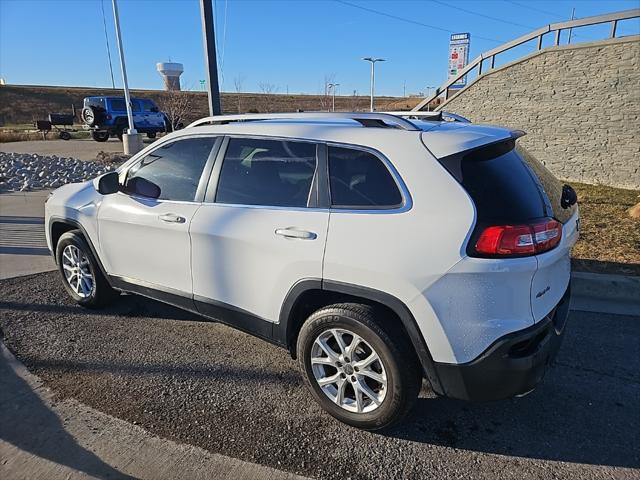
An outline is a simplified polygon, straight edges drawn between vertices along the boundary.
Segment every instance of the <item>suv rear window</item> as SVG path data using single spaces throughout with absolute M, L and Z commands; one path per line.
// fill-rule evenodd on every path
M 399 206 L 402 202 L 402 196 L 396 183 L 387 168 L 379 158 L 371 153 L 357 149 L 329 146 L 328 151 L 331 204 L 333 208 L 391 208 Z
M 515 147 L 515 140 L 509 140 L 477 149 L 470 152 L 442 159 L 442 163 L 463 186 L 475 203 L 479 224 L 525 223 L 531 220 L 553 216 L 549 200 L 540 182 L 530 167 L 525 163 Z

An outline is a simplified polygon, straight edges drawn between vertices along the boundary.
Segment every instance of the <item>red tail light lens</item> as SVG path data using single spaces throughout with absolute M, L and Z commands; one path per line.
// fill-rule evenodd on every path
M 491 226 L 484 229 L 476 242 L 475 249 L 478 254 L 493 256 L 522 256 L 538 254 L 552 249 L 560 242 L 562 233 L 562 224 L 550 218 L 538 223 L 525 225 L 507 225 Z

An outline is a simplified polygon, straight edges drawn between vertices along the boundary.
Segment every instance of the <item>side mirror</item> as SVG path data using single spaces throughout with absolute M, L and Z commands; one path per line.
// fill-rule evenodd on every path
M 118 173 L 114 171 L 105 174 L 100 177 L 98 181 L 98 185 L 97 189 L 99 193 L 103 195 L 107 195 L 115 193 L 119 191 L 119 177 Z
M 126 191 L 129 193 L 146 197 L 156 199 L 160 197 L 161 191 L 160 187 L 154 183 L 144 178 L 140 177 L 135 177 L 130 179 L 129 179 L 126 185 Z

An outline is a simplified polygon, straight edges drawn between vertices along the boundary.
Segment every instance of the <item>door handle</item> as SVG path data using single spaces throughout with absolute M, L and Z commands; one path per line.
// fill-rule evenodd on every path
M 163 214 L 158 216 L 158 218 L 164 222 L 171 223 L 179 223 L 181 224 L 186 222 L 186 218 L 172 213 L 166 213 L 168 214 Z
M 275 234 L 281 236 L 288 238 L 302 239 L 309 240 L 313 240 L 317 238 L 317 234 L 316 233 L 304 230 L 301 230 L 289 227 L 290 228 L 283 228 L 275 230 Z

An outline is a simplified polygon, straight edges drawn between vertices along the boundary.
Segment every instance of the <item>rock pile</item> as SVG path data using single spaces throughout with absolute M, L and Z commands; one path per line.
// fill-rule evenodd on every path
M 107 164 L 100 162 L 82 161 L 72 158 L 67 158 L 55 156 L 48 156 L 33 154 L 9 153 L 0 152 L 0 190 L 5 191 L 25 191 L 43 188 L 56 188 L 68 183 L 80 182 L 94 178 L 102 174 L 115 169 L 120 163 Z

